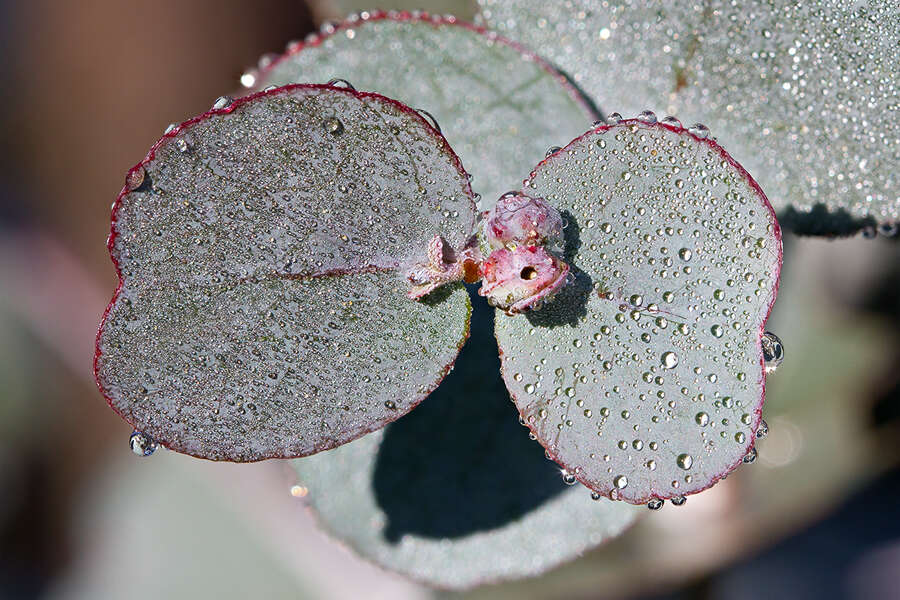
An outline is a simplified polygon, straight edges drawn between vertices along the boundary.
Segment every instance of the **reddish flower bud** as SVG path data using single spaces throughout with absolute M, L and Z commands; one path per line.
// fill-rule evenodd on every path
M 491 304 L 504 310 L 510 315 L 534 308 L 540 303 L 548 299 L 565 284 L 569 266 L 551 254 L 543 246 L 525 245 L 518 245 L 514 249 L 502 248 L 493 252 L 482 265 L 483 282 L 478 294 L 486 296 Z
M 488 213 L 484 228 L 484 237 L 491 249 L 512 248 L 519 245 L 534 246 L 546 246 L 552 251 L 561 252 L 563 248 L 563 221 L 559 212 L 540 198 L 533 198 L 520 194 L 509 193 L 500 198 L 494 208 Z

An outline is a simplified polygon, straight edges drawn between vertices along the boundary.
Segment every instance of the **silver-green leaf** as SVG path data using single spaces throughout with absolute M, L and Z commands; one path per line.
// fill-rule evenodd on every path
M 499 374 L 499 361 L 491 334 L 490 309 L 480 297 L 474 307 L 472 339 L 459 356 L 458 367 L 433 395 L 409 415 L 378 432 L 334 450 L 291 462 L 322 527 L 375 563 L 439 588 L 462 589 L 485 583 L 540 574 L 623 532 L 645 510 L 600 498 L 594 501 L 582 485 L 566 485 L 559 468 L 545 457 L 543 449 L 528 437 L 528 430 L 521 426 Z
M 719 0 L 701 3 L 673 0 L 660 2 L 576 0 L 559 5 L 538 0 L 480 0 L 482 21 L 504 34 L 529 45 L 565 71 L 606 110 L 632 114 L 647 109 L 679 116 L 686 123 L 703 122 L 762 185 L 775 207 L 791 226 L 808 233 L 848 233 L 865 225 L 881 223 L 883 232 L 895 233 L 900 216 L 900 188 L 895 170 L 900 161 L 900 68 L 900 4 L 879 0 L 856 2 L 816 1 L 801 3 L 754 0 L 736 3 Z
M 462 286 L 450 286 L 423 304 L 407 300 L 404 266 L 423 258 L 428 241 L 439 234 L 453 247 L 462 246 L 473 226 L 474 210 L 468 179 L 443 137 L 412 109 L 381 96 L 325 86 L 298 85 L 265 92 L 233 102 L 220 98 L 214 110 L 169 131 L 128 175 L 125 187 L 114 205 L 109 248 L 121 280 L 97 336 L 96 381 L 112 407 L 133 426 L 168 448 L 205 458 L 238 461 L 306 455 L 350 441 L 405 414 L 432 391 L 448 371 L 468 334 L 469 300 Z
M 446 137 L 474 177 L 473 187 L 483 195 L 486 209 L 504 192 L 519 185 L 523 176 L 554 146 L 558 146 L 579 134 L 598 116 L 589 103 L 565 78 L 537 56 L 495 34 L 448 17 L 374 11 L 358 15 L 340 25 L 327 25 L 322 33 L 302 43 L 292 44 L 284 56 L 265 61 L 259 72 L 248 79 L 258 87 L 299 82 L 323 82 L 339 78 L 347 81 L 358 89 L 375 91 L 425 110 L 435 117 Z
M 757 184 L 717 144 L 674 123 L 663 124 L 635 119 L 591 130 L 537 166 L 522 190 L 558 208 L 567 221 L 565 258 L 575 275 L 572 282 L 539 311 L 515 316 L 497 315 L 496 333 L 503 361 L 503 377 L 524 419 L 551 456 L 588 487 L 608 497 L 640 504 L 704 490 L 737 466 L 752 447 L 760 420 L 765 381 L 761 343 L 764 325 L 776 293 L 781 262 L 781 234 L 773 212 Z

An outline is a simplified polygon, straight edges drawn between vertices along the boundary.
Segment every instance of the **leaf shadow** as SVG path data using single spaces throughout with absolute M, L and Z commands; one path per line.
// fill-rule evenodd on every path
M 786 229 L 789 229 L 798 235 L 848 236 L 853 235 L 859 231 L 868 228 L 874 228 L 877 224 L 874 218 L 870 217 L 859 218 L 852 215 L 845 209 L 841 208 L 833 211 L 822 204 L 815 204 L 810 211 L 798 211 L 791 205 L 778 216 L 779 224 Z
M 562 215 L 566 224 L 565 237 L 564 259 L 570 266 L 570 275 L 574 280 L 566 285 L 546 304 L 541 309 L 525 313 L 526 317 L 533 326 L 540 327 L 555 327 L 565 325 L 576 327 L 582 318 L 586 316 L 588 299 L 594 288 L 593 279 L 574 262 L 582 243 L 580 233 L 581 227 L 574 215 L 568 211 L 562 211 Z
M 568 488 L 562 483 L 558 466 L 544 457 L 543 447 L 528 438 L 528 430 L 519 424 L 517 411 L 511 402 L 500 373 L 500 363 L 493 332 L 493 310 L 482 297 L 473 294 L 472 336 L 457 358 L 456 368 L 419 407 L 387 427 L 377 455 L 372 484 L 376 501 L 387 516 L 385 538 L 394 544 L 405 534 L 437 539 L 462 537 L 477 532 L 499 528 L 518 519 Z

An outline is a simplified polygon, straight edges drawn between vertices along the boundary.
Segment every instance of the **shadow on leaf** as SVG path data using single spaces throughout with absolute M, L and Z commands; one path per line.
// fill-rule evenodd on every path
M 578 267 L 574 261 L 581 245 L 580 226 L 573 214 L 568 211 L 562 211 L 562 216 L 566 224 L 565 239 L 564 260 L 570 265 L 570 277 L 574 277 L 574 282 L 570 282 L 559 291 L 550 302 L 538 310 L 524 313 L 531 324 L 537 327 L 554 327 L 564 325 L 577 326 L 580 320 L 586 315 L 588 299 L 593 290 L 593 281 L 589 275 Z
M 817 204 L 808 212 L 798 211 L 791 206 L 782 212 L 778 217 L 780 225 L 786 229 L 792 230 L 795 234 L 801 235 L 851 236 L 866 228 L 874 228 L 877 222 L 871 217 L 861 218 L 853 217 L 844 208 L 831 212 L 824 204 Z
M 566 489 L 557 466 L 545 458 L 542 447 L 528 438 L 528 430 L 519 424 L 517 411 L 511 402 L 499 371 L 500 363 L 493 332 L 493 311 L 482 297 L 473 294 L 472 336 L 457 359 L 456 368 L 418 408 L 387 427 L 376 461 L 373 484 L 376 500 L 389 519 L 384 533 L 389 541 L 396 542 L 404 533 L 433 538 L 456 538 L 501 527 L 523 516 Z

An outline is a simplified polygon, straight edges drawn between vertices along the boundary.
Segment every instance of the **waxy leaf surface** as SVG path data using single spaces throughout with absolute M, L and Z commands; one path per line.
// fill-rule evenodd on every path
M 900 68 L 900 4 L 883 0 L 856 2 L 816 0 L 803 3 L 756 1 L 743 2 L 666 0 L 662 2 L 574 0 L 560 4 L 536 0 L 480 0 L 482 21 L 497 31 L 529 46 L 565 71 L 607 112 L 616 111 L 626 115 L 648 109 L 679 116 L 685 124 L 703 122 L 759 182 L 778 211 L 788 211 L 791 225 L 810 233 L 848 233 L 865 225 L 881 223 L 883 232 L 896 232 L 892 224 L 900 220 L 900 187 L 896 173 L 900 158 Z
M 522 416 L 551 455 L 583 483 L 602 494 L 637 504 L 702 491 L 738 465 L 752 446 L 760 419 L 765 383 L 760 342 L 764 324 L 775 297 L 781 261 L 780 230 L 764 195 L 748 175 L 714 142 L 694 136 L 678 126 L 629 121 L 592 130 L 537 166 L 522 191 L 557 207 L 568 222 L 565 257 L 576 277 L 552 301 L 536 312 L 511 317 L 497 314 L 496 333 L 503 360 L 503 375 Z
M 502 193 L 517 186 L 521 179 L 545 154 L 549 147 L 559 146 L 582 132 L 597 115 L 575 88 L 537 56 L 495 35 L 449 17 L 414 16 L 409 13 L 373 12 L 338 25 L 327 25 L 320 35 L 289 47 L 286 55 L 270 61 L 253 80 L 257 87 L 299 82 L 325 82 L 337 77 L 348 81 L 358 89 L 378 92 L 431 113 L 473 177 L 473 188 L 483 196 L 487 209 Z
M 538 575 L 623 532 L 646 509 L 600 499 L 595 501 L 582 485 L 566 486 L 557 465 L 547 460 L 540 445 L 529 439 L 528 430 L 521 426 L 499 373 L 499 360 L 491 331 L 491 309 L 483 298 L 474 299 L 472 338 L 460 354 L 456 368 L 435 392 L 412 413 L 376 433 L 331 451 L 292 461 L 300 484 L 309 491 L 306 497 L 324 528 L 373 562 L 423 582 L 443 588 L 469 588 L 482 583 Z
M 109 248 L 121 281 L 97 337 L 96 380 L 111 406 L 132 425 L 171 449 L 206 458 L 239 461 L 306 455 L 347 442 L 406 413 L 433 390 L 449 369 L 468 333 L 469 300 L 462 286 L 450 286 L 424 304 L 407 300 L 403 266 L 422 259 L 429 239 L 439 233 L 454 247 L 462 245 L 473 227 L 474 209 L 466 175 L 444 139 L 417 112 L 384 97 L 325 86 L 290 86 L 245 98 L 194 119 L 170 131 L 130 173 L 114 208 Z

